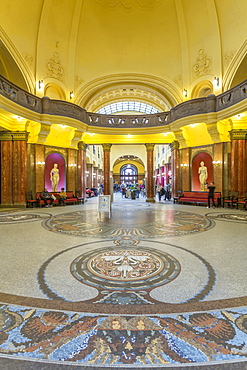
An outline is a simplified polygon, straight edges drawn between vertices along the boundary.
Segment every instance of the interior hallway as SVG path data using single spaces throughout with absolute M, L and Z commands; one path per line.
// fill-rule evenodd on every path
M 118 192 L 114 197 L 111 216 L 97 212 L 97 198 L 90 199 L 83 205 L 61 207 L 1 210 L 0 219 L 2 250 L 0 264 L 1 298 L 1 311 L 0 364 L 2 369 L 65 369 L 72 364 L 74 368 L 159 368 L 189 366 L 216 365 L 223 369 L 246 369 L 246 347 L 247 343 L 246 256 L 245 252 L 247 215 L 246 211 L 217 208 L 213 209 L 197 206 L 185 206 L 163 201 L 150 204 L 141 197 L 135 200 L 123 199 Z

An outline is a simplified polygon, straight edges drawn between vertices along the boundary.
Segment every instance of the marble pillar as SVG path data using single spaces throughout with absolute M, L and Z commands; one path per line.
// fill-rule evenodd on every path
M 178 141 L 174 141 L 174 142 L 170 144 L 171 152 L 171 161 L 172 181 L 172 197 L 176 195 L 178 190 L 182 189 L 181 188 L 180 171 L 180 160 L 179 145 Z
M 112 144 L 102 144 L 104 157 L 104 195 L 111 195 L 110 182 L 110 152 Z
M 155 144 L 145 144 L 146 148 L 147 156 L 147 169 L 146 188 L 146 202 L 155 202 L 154 185 L 154 177 L 153 179 L 154 173 L 154 148 Z
M 25 132 L 0 132 L 1 158 L 1 206 L 18 206 L 26 204 L 27 180 L 28 165 L 27 146 L 27 142 L 28 134 Z
M 243 197 L 244 193 L 247 192 L 247 130 L 233 130 L 230 132 L 231 138 L 231 163 L 230 167 L 231 171 L 231 191 L 237 192 L 239 193 L 239 197 Z
M 77 172 L 77 194 L 78 196 L 84 198 L 82 199 L 86 199 L 86 151 L 87 145 L 83 142 L 82 141 L 78 143 L 77 162 L 78 167 Z

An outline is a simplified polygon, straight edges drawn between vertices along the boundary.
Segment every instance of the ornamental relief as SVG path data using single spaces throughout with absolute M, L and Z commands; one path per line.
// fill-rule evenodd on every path
M 58 52 L 54 52 L 53 54 L 53 58 L 52 56 L 48 62 L 47 60 L 46 67 L 47 71 L 46 74 L 47 77 L 51 77 L 59 80 L 63 82 L 64 82 L 64 69 L 61 65 L 61 61 L 59 60 L 59 56 Z
M 235 54 L 235 52 L 233 51 L 228 51 L 230 52 L 226 52 L 224 55 L 223 61 L 225 69 L 226 68 L 227 68 L 232 60 Z
M 191 151 L 191 158 L 193 158 L 198 154 L 202 152 L 204 152 L 209 153 L 212 157 L 213 159 L 213 146 L 211 145 L 209 146 L 196 148 L 192 148 Z
M 121 9 L 122 10 L 127 11 L 131 11 L 136 7 L 137 7 L 143 10 L 147 10 L 149 11 L 164 3 L 164 0 L 93 0 L 95 4 L 100 6 L 104 8 L 110 8 L 115 9 L 120 7 Z
M 27 53 L 23 53 L 23 56 L 26 62 L 30 68 L 31 69 L 32 69 L 33 63 L 33 57 L 31 56 Z
M 207 54 L 205 54 L 203 49 L 200 49 L 198 52 L 198 56 L 194 65 L 193 68 L 194 77 L 197 78 L 203 75 L 208 74 L 210 73 L 211 69 L 211 62 L 209 58 L 208 59 Z

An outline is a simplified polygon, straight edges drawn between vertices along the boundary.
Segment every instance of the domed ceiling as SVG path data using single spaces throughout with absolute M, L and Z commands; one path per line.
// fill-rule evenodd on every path
M 71 101 L 89 110 L 96 111 L 111 102 L 127 99 L 141 100 L 156 107 L 160 111 L 169 109 L 184 100 L 183 91 L 187 90 L 187 98 L 191 98 L 220 92 L 228 89 L 246 78 L 246 24 L 247 4 L 246 0 L 209 0 L 205 1 L 189 0 L 35 0 L 34 4 L 26 0 L 1 0 L 0 8 L 1 16 L 1 37 L 2 41 L 0 70 L 1 74 L 20 86 L 39 96 L 47 95 L 53 98 L 70 100 L 70 91 L 75 95 Z M 212 83 L 215 76 L 219 77 L 220 83 L 216 89 Z M 15 62 L 19 67 L 19 72 L 9 68 Z M 40 90 L 37 84 L 41 79 L 44 83 L 44 90 Z

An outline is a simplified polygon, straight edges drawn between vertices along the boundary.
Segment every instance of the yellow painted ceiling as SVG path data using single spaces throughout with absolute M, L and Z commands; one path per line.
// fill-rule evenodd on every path
M 75 103 L 87 109 L 91 107 L 98 108 L 100 104 L 115 101 L 129 96 L 154 104 L 157 98 L 157 107 L 172 107 L 187 99 L 196 98 L 205 92 L 219 94 L 247 78 L 247 24 L 246 20 L 247 8 L 247 0 L 64 0 L 36 0 L 32 3 L 28 0 L 0 0 L 1 23 L 0 28 L 0 74 L 25 89 L 41 97 L 47 95 L 54 99 L 64 99 Z M 171 130 L 183 129 L 188 144 L 196 145 L 196 134 L 182 128 L 191 122 L 186 122 Z M 6 129 L 11 127 L 10 111 L 5 110 L 1 106 L 1 128 Z M 136 142 L 150 142 L 161 134 L 149 132 L 142 138 L 132 132 L 136 137 Z M 106 142 L 124 142 L 125 138 L 116 138 L 104 133 Z M 215 76 L 219 77 L 220 83 L 216 88 L 212 83 Z M 105 140 L 101 133 L 95 133 L 98 142 Z M 38 89 L 38 80 L 44 80 L 44 89 Z M 71 130 L 63 140 L 63 144 L 70 140 Z M 47 142 L 52 141 L 53 127 Z M 25 119 L 38 120 L 38 118 L 24 116 Z M 212 140 L 204 135 L 202 142 Z M 68 96 L 72 90 L 74 94 L 73 100 Z M 187 97 L 182 96 L 185 88 L 188 93 Z M 172 133 L 167 142 L 171 141 L 173 137 Z M 49 122 L 53 124 L 67 122 Z M 69 125 L 79 129 L 70 122 Z

